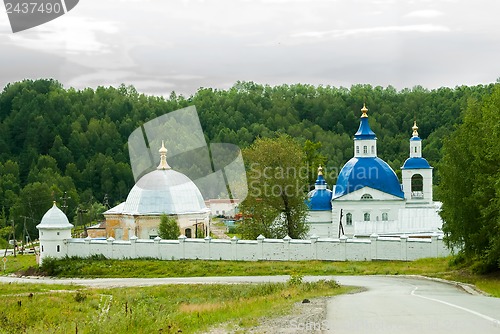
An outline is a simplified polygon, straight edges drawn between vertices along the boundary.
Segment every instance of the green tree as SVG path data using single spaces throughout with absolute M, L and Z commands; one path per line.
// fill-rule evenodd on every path
M 471 101 L 466 109 L 463 123 L 444 144 L 444 156 L 440 164 L 441 184 L 439 188 L 440 198 L 443 203 L 441 214 L 445 222 L 443 227 L 448 245 L 457 248 L 468 259 L 474 261 L 478 270 L 484 272 L 500 269 L 500 151 L 498 143 L 500 142 L 500 85 L 498 85 L 491 96 L 487 97 L 481 101 Z
M 164 214 L 160 216 L 159 233 L 159 237 L 163 239 L 171 240 L 175 240 L 179 237 L 180 233 L 180 230 L 177 222 L 175 218 L 174 217 Z
M 305 155 L 301 146 L 293 139 L 286 135 L 281 135 L 274 139 L 266 138 L 258 139 L 247 149 L 243 152 L 247 166 L 247 176 L 249 184 L 249 192 L 247 197 L 240 206 L 244 219 L 241 228 L 242 235 L 247 238 L 254 238 L 261 234 L 269 238 L 282 238 L 287 235 L 296 239 L 305 237 L 309 227 L 304 223 L 307 213 L 306 197 L 307 193 L 307 169 L 305 165 Z
M 311 185 L 315 182 L 317 175 L 317 170 L 319 165 L 325 166 L 327 158 L 323 154 L 319 153 L 322 146 L 322 142 L 313 142 L 309 140 L 306 140 L 304 146 L 304 150 L 306 157 L 306 165 L 308 169 L 308 184 Z

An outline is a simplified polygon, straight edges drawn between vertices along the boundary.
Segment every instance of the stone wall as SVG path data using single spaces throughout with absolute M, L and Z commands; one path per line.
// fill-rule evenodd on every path
M 163 240 L 159 238 L 151 240 L 134 237 L 127 241 L 110 238 L 103 240 L 87 238 L 83 239 L 66 239 L 61 253 L 56 255 L 60 257 L 69 256 L 87 257 L 93 255 L 101 254 L 108 258 L 120 259 L 127 258 L 155 258 L 165 260 L 194 259 L 215 260 L 241 260 L 246 261 L 269 260 L 278 260 L 282 261 L 295 260 L 369 261 L 374 260 L 412 260 L 429 257 L 445 257 L 451 253 L 444 244 L 441 236 L 434 235 L 427 239 L 402 237 L 390 238 L 371 235 L 370 238 L 356 239 L 349 239 L 345 236 L 338 239 L 312 237 L 307 240 L 296 240 L 286 237 L 282 239 L 267 239 L 260 235 L 257 240 L 221 239 L 213 239 L 209 237 L 202 239 L 191 239 L 181 236 L 176 240 Z

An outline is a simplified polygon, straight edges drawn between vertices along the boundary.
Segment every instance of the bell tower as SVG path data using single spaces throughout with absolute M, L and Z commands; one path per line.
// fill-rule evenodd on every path
M 402 176 L 404 196 L 408 203 L 432 203 L 433 199 L 432 168 L 427 161 L 427 160 L 422 157 L 422 141 L 418 133 L 418 127 L 415 120 L 412 130 L 413 130 L 410 140 L 410 151 L 409 158 L 407 159 L 402 167 Z

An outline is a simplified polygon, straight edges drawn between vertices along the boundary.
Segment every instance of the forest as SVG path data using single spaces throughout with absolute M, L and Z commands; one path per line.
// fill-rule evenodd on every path
M 104 209 L 124 201 L 134 182 L 129 161 L 127 143 L 128 137 L 139 125 L 164 114 L 193 104 L 197 109 L 207 142 L 233 143 L 242 148 L 249 147 L 257 137 L 267 138 L 287 134 L 303 145 L 311 164 L 311 182 L 313 181 L 318 157 L 326 163 L 326 180 L 331 185 L 335 183 L 337 173 L 345 162 L 353 156 L 353 136 L 359 125 L 360 110 L 364 102 L 369 110 L 370 124 L 378 139 L 378 156 L 385 160 L 399 174 L 399 168 L 408 156 L 411 127 L 416 119 L 423 142 L 423 155 L 435 169 L 435 186 L 440 188 L 439 163 L 443 154 L 443 142 L 463 121 L 465 111 L 470 103 L 491 95 L 496 85 L 461 86 L 429 90 L 420 86 L 398 90 L 391 86 L 385 87 L 357 84 L 349 88 L 300 84 L 271 86 L 250 82 L 237 82 L 228 90 L 201 88 L 193 95 L 188 97 L 171 93 L 169 97 L 151 96 L 139 93 L 131 86 L 87 88 L 82 90 L 64 87 L 52 78 L 9 83 L 0 94 L 0 210 L 0 233 L 5 234 L 11 221 L 15 221 L 17 234 L 21 235 L 24 222 L 32 236 L 37 236 L 36 225 L 54 200 L 58 202 L 71 221 L 80 224 L 96 220 Z

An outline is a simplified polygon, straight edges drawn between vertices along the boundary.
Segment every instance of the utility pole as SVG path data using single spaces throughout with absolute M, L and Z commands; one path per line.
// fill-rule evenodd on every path
M 72 198 L 67 196 L 67 192 L 65 190 L 63 196 L 61 199 L 63 202 L 64 203 L 60 206 L 62 207 L 64 213 L 66 214 L 66 209 L 68 208 L 67 201 L 69 199 L 70 199 Z
M 83 213 L 87 213 L 89 211 L 86 209 L 82 209 L 80 206 L 77 210 L 78 217 L 78 221 L 80 226 L 83 226 L 84 230 L 86 230 L 83 221 Z M 77 231 L 77 226 L 75 226 L 75 231 Z M 77 237 L 79 237 L 78 234 Z
M 339 229 L 338 237 L 340 238 L 342 232 L 342 235 L 346 234 L 344 233 L 344 229 L 342 223 L 343 210 L 341 208 L 340 212 Z
M 103 204 L 108 210 L 110 209 L 109 202 L 108 194 L 105 194 L 103 202 Z
M 17 241 L 15 237 L 15 224 L 13 219 L 11 220 L 12 224 L 12 234 L 14 242 L 14 251 L 13 253 L 15 258 L 16 256 L 16 251 Z

